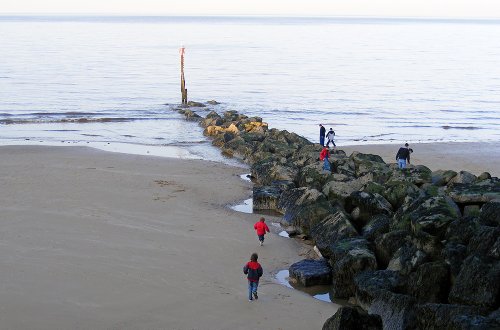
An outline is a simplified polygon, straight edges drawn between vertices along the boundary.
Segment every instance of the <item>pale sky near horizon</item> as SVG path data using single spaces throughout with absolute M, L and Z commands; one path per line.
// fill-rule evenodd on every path
M 262 15 L 295 16 L 367 16 L 390 17 L 431 17 L 454 18 L 500 18 L 500 0 L 253 0 L 247 1 L 237 0 L 85 0 L 0 0 L 0 15 L 15 14 L 73 14 L 149 15 Z

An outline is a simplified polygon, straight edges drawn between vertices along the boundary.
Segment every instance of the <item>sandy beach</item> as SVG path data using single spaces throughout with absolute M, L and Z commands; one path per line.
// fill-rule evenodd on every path
M 320 329 L 327 318 L 335 313 L 337 305 L 320 301 L 302 292 L 281 286 L 274 278 L 276 272 L 288 268 L 290 264 L 303 258 L 304 248 L 297 240 L 280 237 L 276 232 L 268 235 L 264 246 L 260 247 L 252 227 L 258 216 L 233 211 L 226 206 L 250 198 L 251 184 L 238 177 L 249 170 L 206 161 L 142 156 L 108 152 L 82 147 L 3 146 L 0 150 L 0 221 L 0 316 L 1 328 L 9 329 Z M 497 176 L 498 149 L 486 144 L 437 144 L 433 145 L 414 145 L 413 163 L 426 165 L 433 169 L 466 169 L 477 175 L 486 170 Z M 252 252 L 258 252 L 265 272 L 259 288 L 259 301 L 247 301 L 247 283 L 241 269 Z M 348 154 L 354 150 L 382 155 L 390 163 L 399 145 L 377 146 L 342 147 Z M 269 223 L 279 219 L 267 217 Z
M 479 176 L 483 172 L 488 172 L 493 176 L 500 176 L 500 145 L 496 143 L 470 143 L 448 142 L 446 143 L 425 143 L 411 144 L 410 146 L 414 151 L 411 155 L 411 163 L 415 165 L 425 165 L 434 171 L 439 169 L 456 171 L 465 170 Z M 396 144 L 368 145 L 338 146 L 349 155 L 355 151 L 380 155 L 386 163 L 396 163 L 395 156 L 398 150 L 404 143 L 400 145 Z
M 3 329 L 320 329 L 326 319 L 335 313 L 336 305 L 320 301 L 302 292 L 287 288 L 275 281 L 274 274 L 301 259 L 301 246 L 296 240 L 280 237 L 276 233 L 268 235 L 264 246 L 260 247 L 252 227 L 258 216 L 232 211 L 225 205 L 247 199 L 251 194 L 251 184 L 238 177 L 249 170 L 212 162 L 111 153 L 83 147 L 0 146 L 0 221 L 0 322 Z M 259 290 L 259 301 L 247 301 L 247 281 L 241 270 L 252 252 L 258 252 L 264 271 Z

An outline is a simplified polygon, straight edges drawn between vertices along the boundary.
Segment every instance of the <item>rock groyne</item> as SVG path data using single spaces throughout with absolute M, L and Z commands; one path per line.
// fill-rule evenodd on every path
M 334 297 L 354 299 L 359 308 L 355 310 L 342 309 L 325 323 L 324 329 L 340 329 L 354 322 L 353 317 L 371 319 L 369 329 L 500 329 L 500 180 L 486 172 L 478 176 L 465 171 L 458 172 L 447 170 L 433 171 L 419 164 L 400 171 L 395 164 L 386 164 L 380 156 L 355 152 L 349 155 L 336 148 L 331 157 L 332 173 L 324 171 L 318 157 L 322 147 L 294 133 L 270 128 L 260 117 L 248 117 L 231 110 L 218 115 L 215 111 L 203 110 L 208 113 L 203 118 L 189 107 L 175 109 L 189 120 L 196 121 L 204 128 L 204 134 L 212 139 L 212 144 L 220 148 L 223 154 L 237 158 L 250 165 L 254 182 L 254 209 L 277 211 L 283 215 L 282 224 L 292 231 L 306 236 L 313 241 L 325 259 L 314 272 L 313 263 L 303 262 L 293 265 L 290 274 L 297 274 L 301 283 L 331 282 Z

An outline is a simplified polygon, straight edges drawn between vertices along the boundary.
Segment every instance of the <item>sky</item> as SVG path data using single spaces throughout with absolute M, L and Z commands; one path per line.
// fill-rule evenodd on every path
M 246 15 L 295 16 L 364 16 L 387 17 L 431 17 L 454 18 L 500 18 L 500 0 L 174 0 L 9 0 L 0 0 L 0 15 L 15 14 L 71 14 L 84 15 L 88 14 L 117 15 Z

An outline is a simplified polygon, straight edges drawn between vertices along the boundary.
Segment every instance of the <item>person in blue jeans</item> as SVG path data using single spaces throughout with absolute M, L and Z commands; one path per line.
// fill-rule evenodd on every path
M 399 169 L 405 169 L 408 162 L 409 165 L 410 161 L 410 153 L 414 151 L 409 148 L 409 143 L 405 143 L 405 146 L 400 148 L 397 153 L 396 156 L 396 161 L 397 159 Z
M 253 253 L 250 258 L 250 261 L 244 266 L 243 271 L 247 276 L 248 284 L 248 298 L 250 302 L 254 299 L 258 299 L 257 289 L 258 289 L 259 280 L 263 273 L 263 270 L 261 266 L 258 262 L 258 253 Z

